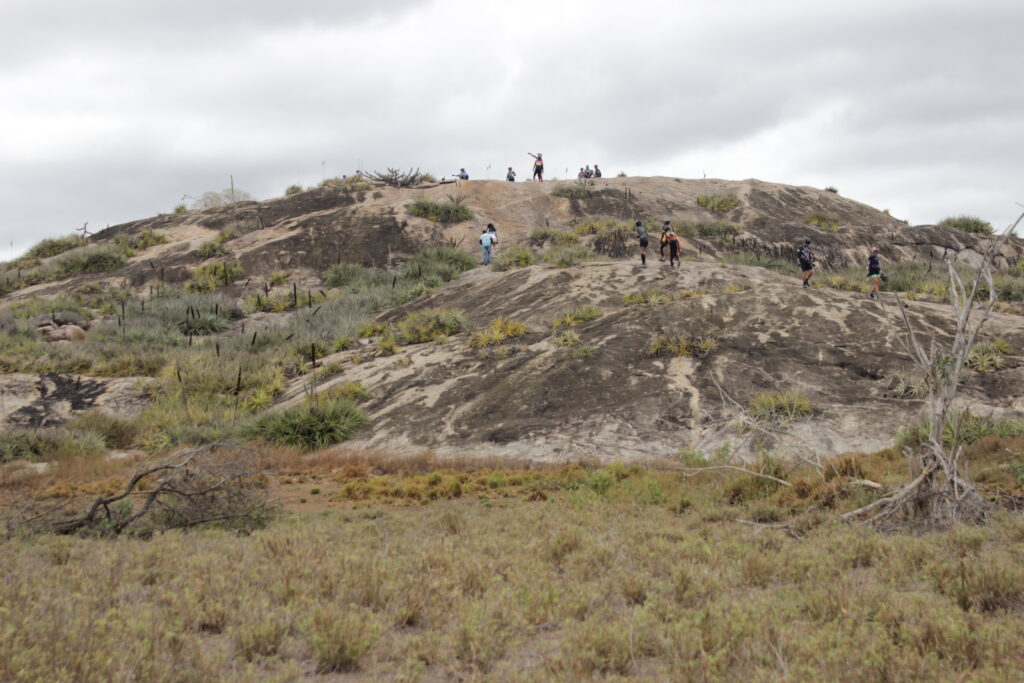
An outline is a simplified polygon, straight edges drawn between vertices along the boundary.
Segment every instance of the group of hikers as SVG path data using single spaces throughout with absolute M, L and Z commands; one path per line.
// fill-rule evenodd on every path
M 678 269 L 680 262 L 681 243 L 671 224 L 671 220 L 664 220 L 660 237 L 660 262 L 666 261 L 667 248 L 669 266 Z M 811 246 L 811 238 L 804 238 L 796 253 L 796 262 L 802 270 L 802 286 L 807 289 L 811 286 L 810 282 L 815 273 L 815 260 Z M 880 249 L 874 247 L 869 254 L 867 266 L 867 277 L 871 283 L 870 298 L 877 298 L 882 280 L 886 279 L 881 271 L 880 260 Z M 483 265 L 490 265 L 494 250 L 498 242 L 496 229 L 493 223 L 488 223 L 479 238 L 483 253 Z M 639 243 L 641 267 L 647 267 L 647 249 L 649 245 L 648 233 L 641 220 L 636 220 L 634 227 L 634 233 Z
M 544 166 L 543 154 L 539 153 L 535 154 L 529 152 L 528 155 L 534 159 L 533 168 L 532 180 L 538 182 L 543 182 Z M 588 165 L 579 169 L 578 179 L 602 178 L 602 172 L 595 162 L 593 169 Z M 469 180 L 469 175 L 464 168 L 460 168 L 459 172 L 451 175 L 458 180 Z M 506 181 L 515 183 L 517 175 L 512 166 L 507 168 Z

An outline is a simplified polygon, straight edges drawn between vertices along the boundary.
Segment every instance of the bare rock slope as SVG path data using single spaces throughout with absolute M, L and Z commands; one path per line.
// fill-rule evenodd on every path
M 428 298 L 384 315 L 383 320 L 399 321 L 408 311 L 440 307 L 466 311 L 473 327 L 484 327 L 497 315 L 525 323 L 531 332 L 494 349 L 470 349 L 465 335 L 454 336 L 445 344 L 407 345 L 399 355 L 371 358 L 367 348 L 344 352 L 324 362 L 364 357 L 319 388 L 355 381 L 371 389 L 373 397 L 366 406 L 375 424 L 360 445 L 393 448 L 432 448 L 448 454 L 495 454 L 554 459 L 597 455 L 606 458 L 671 456 L 683 449 L 708 450 L 725 444 L 747 453 L 784 448 L 825 455 L 889 447 L 899 429 L 918 419 L 922 402 L 894 396 L 887 386 L 890 376 L 913 373 L 900 339 L 903 332 L 892 299 L 875 302 L 847 292 L 801 288 L 798 282 L 762 269 L 686 261 L 680 270 L 607 261 L 562 269 L 541 265 L 507 273 L 473 270 Z M 798 390 L 808 397 L 814 415 L 788 425 L 779 441 L 736 428 L 740 409 L 760 392 Z M 976 412 L 1024 411 L 1019 390 L 1024 374 L 1019 356 L 997 373 L 972 373 L 963 397 Z M 659 335 L 714 338 L 718 346 L 704 357 L 651 356 L 651 347 Z M 602 317 L 574 328 L 581 340 L 573 346 L 560 346 L 552 325 L 562 312 L 588 303 L 601 309 Z M 948 306 L 913 302 L 909 315 L 920 333 L 944 336 L 950 327 Z M 997 315 L 986 332 L 1006 338 L 1017 349 L 1024 347 L 1024 325 L 1019 317 Z M 656 305 L 624 303 L 624 294 L 654 289 L 673 299 Z M 303 397 L 305 384 L 297 381 L 284 405 Z

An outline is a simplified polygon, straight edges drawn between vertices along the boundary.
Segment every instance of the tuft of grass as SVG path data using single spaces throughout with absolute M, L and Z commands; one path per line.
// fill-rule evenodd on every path
M 510 339 L 525 335 L 530 331 L 523 323 L 500 317 L 493 319 L 487 328 L 473 333 L 468 341 L 468 345 L 472 348 L 482 348 L 501 344 Z
M 369 421 L 352 400 L 345 397 L 325 397 L 315 401 L 310 401 L 276 412 L 260 416 L 245 429 L 247 436 L 263 440 L 277 445 L 294 447 L 307 451 L 322 449 L 350 439 L 359 431 L 368 425 Z
M 669 335 L 660 335 L 655 338 L 649 349 L 649 356 L 654 357 L 660 357 L 667 356 L 704 358 L 718 349 L 718 339 L 713 333 L 707 333 L 685 335 L 681 334 Z
M 202 244 L 197 248 L 196 253 L 203 260 L 225 256 L 227 254 L 227 250 L 222 243 L 216 240 L 211 240 Z
M 994 341 L 975 344 L 970 350 L 965 363 L 968 368 L 980 372 L 993 372 L 1005 368 L 1007 364 L 1004 354 L 1013 349 L 1005 339 L 999 339 Z
M 553 324 L 553 328 L 577 326 L 597 319 L 601 317 L 601 313 L 599 309 L 591 305 L 584 306 L 571 309 L 562 313 L 558 316 Z
M 813 214 L 805 218 L 805 223 L 826 231 L 833 232 L 838 232 L 840 228 L 839 220 L 834 216 L 823 214 Z
M 526 267 L 536 264 L 537 260 L 536 254 L 527 245 L 514 245 L 507 248 L 503 248 L 496 258 L 492 262 L 492 266 L 495 270 L 504 271 Z
M 432 309 L 424 311 L 412 312 L 397 324 L 397 330 L 403 342 L 409 344 L 432 342 L 439 336 L 446 336 L 460 333 L 465 330 L 467 324 L 465 314 L 460 311 L 448 309 Z
M 120 268 L 128 263 L 123 250 L 115 246 L 95 245 L 66 252 L 57 257 L 53 263 L 57 279 L 77 274 L 103 272 Z
M 321 674 L 356 671 L 359 667 L 359 663 L 379 638 L 380 628 L 371 612 L 362 610 L 357 607 L 329 603 L 315 607 L 305 627 L 306 640 L 317 666 L 317 673 Z
M 939 225 L 956 229 L 971 233 L 986 234 L 990 234 L 994 231 L 991 224 L 976 216 L 962 215 L 960 216 L 954 216 L 945 218 L 939 222 Z
M 297 184 L 294 184 L 287 187 L 284 194 L 286 196 L 291 196 L 303 192 L 304 190 L 302 186 Z
M 465 205 L 463 198 L 449 195 L 446 201 L 436 202 L 422 198 L 417 200 L 411 204 L 407 205 L 406 210 L 410 215 L 425 218 L 432 221 L 444 224 L 454 224 L 472 219 L 474 215 L 471 209 Z
M 709 211 L 720 213 L 728 212 L 741 205 L 741 201 L 735 195 L 730 194 L 726 195 L 699 195 L 696 201 L 697 205 Z
M 551 342 L 557 346 L 572 347 L 579 345 L 582 341 L 582 339 L 576 331 L 570 329 L 564 331 L 559 335 L 552 338 Z
M 837 188 L 833 186 L 827 186 L 823 189 L 826 191 L 834 194 L 838 194 L 839 192 Z
M 326 391 L 321 395 L 332 400 L 348 400 L 354 403 L 360 403 L 368 400 L 371 396 L 370 391 L 359 382 L 347 382 Z
M 797 420 L 809 417 L 813 414 L 809 399 L 801 392 L 797 390 L 788 390 L 783 392 L 773 391 L 759 393 L 751 399 L 748 405 L 748 413 L 752 419 L 767 427 L 782 428 Z
M 551 192 L 551 196 L 570 199 L 586 199 L 591 197 L 593 193 L 591 189 L 587 186 L 576 183 L 572 184 L 562 184 L 555 186 Z

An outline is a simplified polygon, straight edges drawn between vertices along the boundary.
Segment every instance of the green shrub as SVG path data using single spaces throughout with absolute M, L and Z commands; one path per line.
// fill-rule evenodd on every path
M 1004 340 L 1000 340 L 1002 344 L 994 342 L 984 342 L 974 345 L 970 350 L 966 362 L 967 367 L 978 372 L 992 372 L 1006 367 L 1006 360 L 1004 356 L 1004 349 L 1009 347 Z
M 579 184 L 563 184 L 555 187 L 551 192 L 551 196 L 572 199 L 583 199 L 590 198 L 593 194 L 591 189 L 587 186 Z
M 593 246 L 596 252 L 616 258 L 620 258 L 626 256 L 632 246 L 633 230 L 631 226 L 625 223 L 610 221 L 600 223 L 594 237 Z
M 726 212 L 738 207 L 741 203 L 738 197 L 730 194 L 728 195 L 699 195 L 696 201 L 697 205 L 707 210 L 714 212 Z
M 790 390 L 782 392 L 763 392 L 758 394 L 749 401 L 748 411 L 751 418 L 767 427 L 784 427 L 793 421 L 811 416 L 812 412 L 809 400 L 804 394 L 796 390 Z
M 963 215 L 961 216 L 948 217 L 939 222 L 939 225 L 957 229 L 971 233 L 990 234 L 994 231 L 992 225 L 988 222 L 974 216 Z
M 74 433 L 87 433 L 99 436 L 107 448 L 120 449 L 128 448 L 134 441 L 138 431 L 138 426 L 136 422 L 123 419 L 102 410 L 94 409 L 77 415 L 64 426 L 67 431 Z
M 805 223 L 830 232 L 838 232 L 840 228 L 839 220 L 834 216 L 822 214 L 814 214 L 805 218 Z
M 296 184 L 294 184 L 287 187 L 285 191 L 285 196 L 291 196 L 303 192 L 303 186 Z
M 487 328 L 473 333 L 468 341 L 468 345 L 472 348 L 481 348 L 500 344 L 511 338 L 522 336 L 530 332 L 524 323 L 500 317 L 493 319 Z
M 356 289 L 373 287 L 383 285 L 388 279 L 385 271 L 365 267 L 357 264 L 343 263 L 333 266 L 327 270 L 324 276 L 324 284 L 329 287 L 341 288 L 346 287 Z
M 98 455 L 107 449 L 101 435 L 88 432 L 75 432 L 62 428 L 26 429 L 8 428 L 0 432 L 0 463 L 18 459 L 24 459 L 36 461 L 43 461 L 62 456 Z
M 332 388 L 324 392 L 323 396 L 332 399 L 345 399 L 356 403 L 360 403 L 368 400 L 371 396 L 370 391 L 361 384 L 357 382 L 347 382 Z
M 228 285 L 243 276 L 244 272 L 240 264 L 233 262 L 221 261 L 198 266 L 193 272 L 191 278 L 185 285 L 185 290 L 189 292 L 204 292 L 211 291 Z
M 295 447 L 308 451 L 325 448 L 350 439 L 360 430 L 369 424 L 368 420 L 351 399 L 324 397 L 316 401 L 310 401 L 276 412 L 262 415 L 244 430 L 248 437 L 261 439 L 277 445 Z
M 708 238 L 719 237 L 730 237 L 739 235 L 742 229 L 737 225 L 724 221 L 699 221 L 693 224 L 693 229 L 697 236 Z
M 449 195 L 445 202 L 436 202 L 421 198 L 406 206 L 407 212 L 411 215 L 424 218 L 436 222 L 447 224 L 457 223 L 472 219 L 474 215 L 471 209 L 465 205 L 463 198 Z
M 162 234 L 156 233 L 150 229 L 144 229 L 133 235 L 118 235 L 115 239 L 115 243 L 129 256 L 133 250 L 145 250 L 151 247 L 167 243 L 167 238 Z
M 439 285 L 454 279 L 463 273 L 475 267 L 476 262 L 473 256 L 466 252 L 452 247 L 433 247 L 420 252 L 409 259 L 403 267 L 400 275 L 402 279 L 423 281 L 432 286 Z
M 562 234 L 561 231 L 551 228 L 540 228 L 532 231 L 527 239 L 534 245 L 540 247 L 549 242 L 553 242 L 558 235 Z
M 839 192 L 837 188 L 833 186 L 828 186 L 823 189 L 826 191 L 834 194 L 838 194 L 838 192 Z
M 204 260 L 212 258 L 221 257 L 227 255 L 227 249 L 218 240 L 212 240 L 202 244 L 197 248 L 196 252 L 199 257 Z
M 504 271 L 531 266 L 535 264 L 537 260 L 535 253 L 528 247 L 524 245 L 513 245 L 502 250 L 492 262 L 492 266 L 495 270 Z
M 365 179 L 355 176 L 345 178 L 330 178 L 326 179 L 319 184 L 319 188 L 333 188 L 347 193 L 362 192 L 372 189 L 372 187 Z
M 411 344 L 430 342 L 442 335 L 446 336 L 462 332 L 466 326 L 466 318 L 462 312 L 448 309 L 433 309 L 424 311 L 412 312 L 397 324 L 397 329 L 404 343 Z
M 75 248 L 87 245 L 89 241 L 83 237 L 73 235 L 67 237 L 48 239 L 42 241 L 33 246 L 26 252 L 25 257 L 32 259 L 42 259 L 57 255 Z
M 581 245 L 573 246 L 555 246 L 543 252 L 542 257 L 543 262 L 561 268 L 569 267 L 590 259 L 596 258 L 597 255 L 589 249 Z

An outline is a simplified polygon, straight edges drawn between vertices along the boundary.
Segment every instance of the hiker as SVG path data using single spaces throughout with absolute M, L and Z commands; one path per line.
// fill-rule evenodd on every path
M 642 267 L 646 267 L 646 249 L 648 245 L 648 236 L 646 230 L 643 226 L 641 221 L 637 220 L 635 224 L 634 230 L 639 242 L 641 262 Z
M 593 172 L 589 166 L 590 165 L 587 165 L 584 172 L 584 177 L 587 178 L 592 178 L 593 176 Z
M 678 267 L 680 262 L 680 241 L 674 231 L 669 227 L 668 232 L 665 234 L 669 248 L 669 259 L 670 267 Z
M 602 173 L 597 164 L 595 163 L 593 172 L 593 176 L 596 178 L 600 178 L 602 177 Z
M 482 246 L 483 252 L 483 265 L 488 265 L 491 263 L 492 247 L 496 244 L 497 240 L 496 233 L 489 232 L 488 228 L 485 228 L 480 236 L 479 241 Z M 488 227 L 493 228 L 490 224 Z
M 468 180 L 469 176 L 464 168 L 460 168 L 459 174 L 452 174 L 456 177 L 461 180 Z
M 536 181 L 543 182 L 544 163 L 543 158 L 541 153 L 535 154 L 529 153 L 527 154 L 535 159 L 533 167 L 533 180 Z
M 498 242 L 498 238 L 497 234 L 496 229 L 493 223 L 487 223 L 487 233 L 491 234 L 493 238 L 492 251 L 492 256 L 496 256 L 497 249 L 496 248 Z
M 583 167 L 581 167 L 578 174 L 577 178 L 580 179 L 585 179 L 587 176 L 585 171 Z
M 868 259 L 868 268 L 867 277 L 871 283 L 872 288 L 869 294 L 870 298 L 875 299 L 880 290 L 880 284 L 882 277 L 879 258 L 880 248 L 873 248 Z
M 508 167 L 508 171 L 506 177 L 507 182 L 515 182 L 516 174 L 512 167 Z
M 665 250 L 668 243 L 668 234 L 672 229 L 669 220 L 665 220 L 663 226 L 660 241 L 660 261 L 663 262 L 666 260 L 665 255 Z
M 811 249 L 811 238 L 804 238 L 802 247 L 799 247 L 797 255 L 797 261 L 802 271 L 803 287 L 808 289 L 810 286 L 809 282 L 814 273 L 814 258 Z

